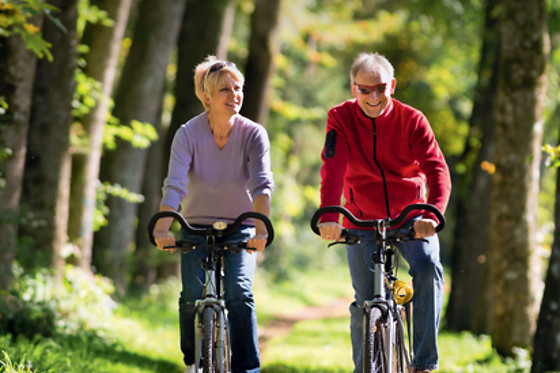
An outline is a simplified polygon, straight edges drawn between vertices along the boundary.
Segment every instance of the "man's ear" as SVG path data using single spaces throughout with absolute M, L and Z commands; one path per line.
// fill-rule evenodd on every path
M 357 94 L 355 84 L 354 86 L 353 82 L 350 82 L 350 84 L 352 95 L 355 98 L 357 98 Z
M 391 81 L 391 95 L 393 95 L 396 87 L 396 80 L 394 77 Z

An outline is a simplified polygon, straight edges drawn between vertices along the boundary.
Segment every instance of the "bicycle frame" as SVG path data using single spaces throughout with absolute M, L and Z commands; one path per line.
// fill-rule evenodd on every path
M 216 351 L 218 354 L 216 360 L 223 363 L 218 364 L 217 368 L 217 372 L 221 373 L 229 371 L 231 366 L 229 351 L 224 351 L 224 346 L 229 346 L 229 334 L 223 290 L 222 261 L 222 255 L 220 251 L 215 250 L 215 237 L 207 237 L 208 254 L 201 264 L 205 272 L 205 279 L 202 297 L 195 302 L 195 363 L 196 369 L 202 368 L 200 364 L 202 356 L 203 326 L 203 320 L 204 310 L 209 307 L 214 309 L 216 317 Z
M 372 308 L 377 308 L 381 311 L 383 324 L 386 329 L 387 333 L 381 333 L 385 361 L 383 363 L 386 367 L 390 368 L 394 367 L 394 347 L 396 343 L 397 331 L 394 323 L 399 323 L 402 328 L 402 320 L 398 307 L 393 298 L 393 280 L 397 280 L 393 273 L 393 259 L 396 252 L 393 245 L 387 244 L 387 229 L 389 226 L 389 219 L 379 220 L 375 231 L 376 235 L 375 242 L 377 249 L 372 255 L 372 259 L 374 275 L 374 288 L 373 299 L 364 302 L 364 326 L 366 322 L 366 315 L 370 314 Z M 405 353 L 406 363 L 406 367 L 410 366 L 411 355 L 409 347 L 409 352 Z M 364 327 L 364 334 L 371 332 Z M 364 367 L 366 371 L 374 367 Z M 364 358 L 364 365 L 369 364 Z M 364 342 L 366 339 L 366 335 L 364 335 Z M 411 322 L 407 318 L 407 323 Z M 400 371 L 397 373 L 405 373 Z

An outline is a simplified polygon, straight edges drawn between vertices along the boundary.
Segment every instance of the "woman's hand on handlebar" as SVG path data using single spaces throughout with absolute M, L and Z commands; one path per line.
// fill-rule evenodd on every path
M 177 250 L 176 246 L 176 242 L 174 236 L 170 232 L 166 232 L 156 231 L 154 234 L 154 239 L 156 243 L 158 250 L 174 253 Z
M 247 241 L 247 247 L 250 248 L 254 249 L 256 251 L 264 251 L 267 242 L 268 236 L 267 234 L 257 234 L 251 238 Z M 254 252 L 252 251 L 254 250 L 246 250 L 250 253 Z
M 338 223 L 332 222 L 325 222 L 318 225 L 320 233 L 321 238 L 325 240 L 332 241 L 342 241 L 341 237 L 342 227 Z
M 414 230 L 417 238 L 421 239 L 435 235 L 436 231 L 437 222 L 432 219 L 420 219 L 414 222 Z

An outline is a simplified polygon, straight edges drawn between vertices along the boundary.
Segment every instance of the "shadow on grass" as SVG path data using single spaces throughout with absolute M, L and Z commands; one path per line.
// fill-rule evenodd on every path
M 122 364 L 131 367 L 131 372 L 134 367 L 140 369 L 157 373 L 177 373 L 182 371 L 182 367 L 171 361 L 159 358 L 155 358 L 127 350 L 121 343 L 113 342 L 93 333 L 85 333 L 77 335 L 69 336 L 65 338 L 63 343 L 72 350 L 88 359 L 102 360 L 112 364 Z M 98 364 L 93 362 L 94 366 Z
M 295 366 L 287 364 L 279 363 L 273 363 L 275 364 L 268 365 L 262 368 L 261 372 L 264 373 L 347 373 L 347 370 L 338 369 L 334 368 L 316 367 L 309 367 Z

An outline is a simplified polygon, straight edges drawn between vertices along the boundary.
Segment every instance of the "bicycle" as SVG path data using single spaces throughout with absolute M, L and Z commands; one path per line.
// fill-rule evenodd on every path
M 326 206 L 317 210 L 311 220 L 311 228 L 316 234 L 320 235 L 318 224 L 321 215 L 328 213 L 342 213 L 353 225 L 364 228 L 375 228 L 375 244 L 378 249 L 373 255 L 372 260 L 374 272 L 374 295 L 372 299 L 365 302 L 363 308 L 364 316 L 363 321 L 364 325 L 363 348 L 364 361 L 363 372 L 368 373 L 380 372 L 385 373 L 407 373 L 411 372 L 412 351 L 410 302 L 414 291 L 405 283 L 396 277 L 394 259 L 396 252 L 396 243 L 413 240 L 417 240 L 412 226 L 404 232 L 387 234 L 389 228 L 397 227 L 404 222 L 410 212 L 417 210 L 434 212 L 439 222 L 436 228 L 437 233 L 445 227 L 445 219 L 437 207 L 430 204 L 411 204 L 404 208 L 402 212 L 394 219 L 389 218 L 373 220 L 359 220 L 346 208 L 339 206 Z M 342 241 L 332 242 L 328 246 L 336 244 L 359 244 L 359 238 L 351 235 L 347 229 L 343 229 L 341 235 Z M 408 352 L 405 340 L 405 330 L 403 320 L 404 313 L 408 337 Z
M 260 213 L 250 211 L 241 214 L 230 224 L 223 221 L 217 221 L 211 226 L 199 228 L 191 226 L 181 214 L 175 211 L 161 211 L 153 215 L 148 225 L 148 234 L 150 242 L 156 246 L 153 231 L 156 223 L 160 218 L 171 217 L 178 221 L 181 227 L 191 234 L 206 237 L 207 249 L 207 255 L 202 261 L 202 267 L 205 272 L 205 279 L 202 297 L 195 302 L 195 362 L 197 371 L 202 368 L 203 373 L 226 373 L 231 371 L 231 352 L 223 286 L 224 277 L 223 270 L 223 254 L 228 250 L 235 253 L 241 250 L 251 250 L 245 242 L 217 242 L 219 238 L 226 237 L 235 232 L 246 219 L 258 219 L 262 221 L 267 229 L 268 235 L 266 246 L 270 245 L 274 238 L 274 230 L 268 217 Z M 182 240 L 176 240 L 176 245 L 165 249 L 178 248 L 184 252 L 188 252 L 196 248 L 196 243 Z

